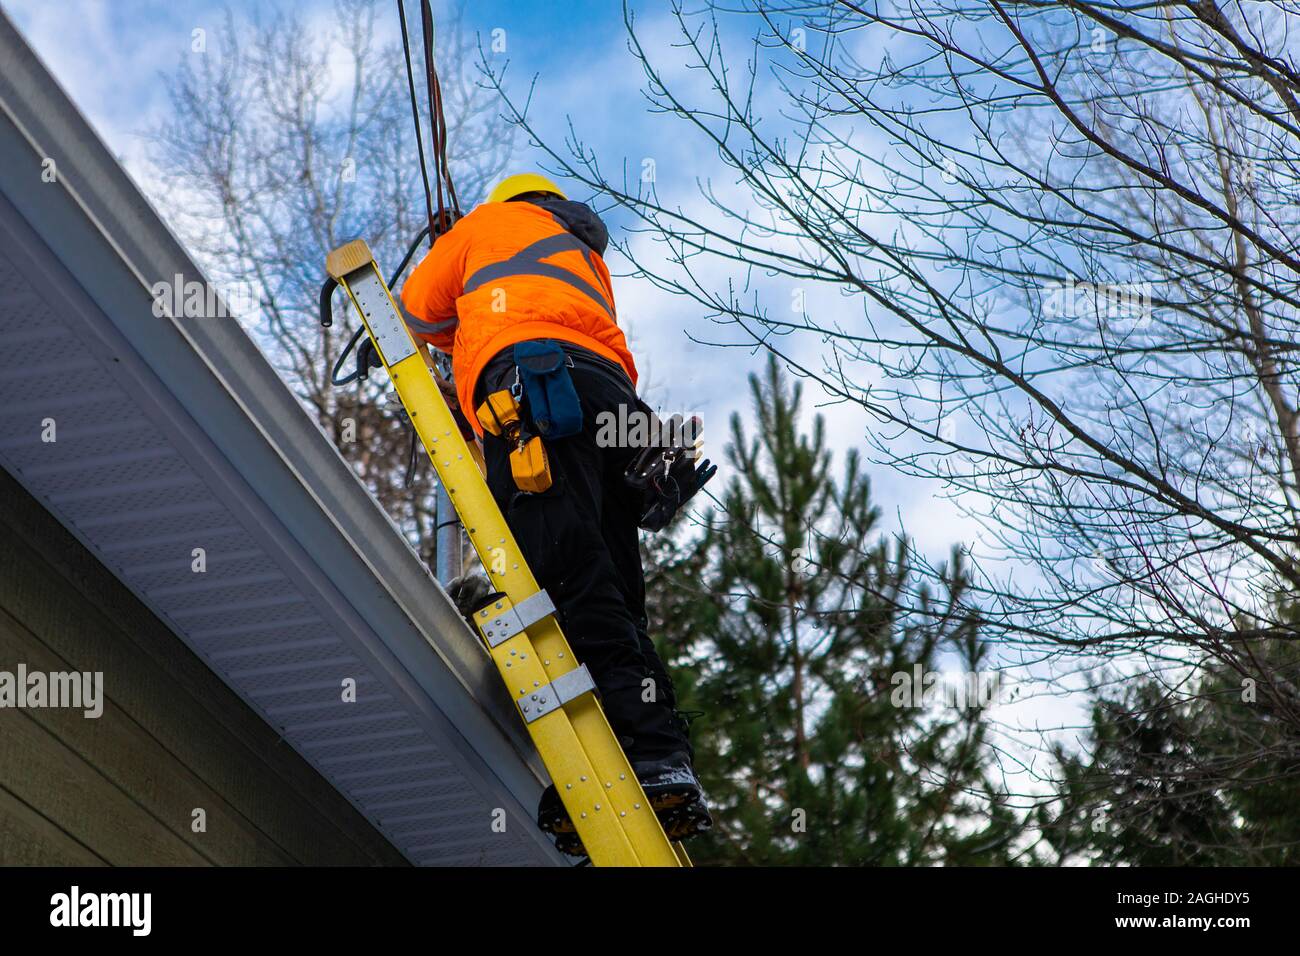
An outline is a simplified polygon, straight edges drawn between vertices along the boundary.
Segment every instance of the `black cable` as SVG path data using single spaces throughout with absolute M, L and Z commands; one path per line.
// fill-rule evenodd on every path
M 360 367 L 345 378 L 339 379 L 339 371 L 365 332 L 364 324 L 356 329 L 335 363 L 330 374 L 331 384 L 337 387 L 345 386 L 357 380 L 360 376 Z M 328 277 L 321 290 L 320 319 L 322 325 L 328 327 L 332 324 L 332 314 L 331 297 L 338 284 L 334 277 Z M 388 288 L 393 288 L 412 258 L 419 245 L 429 232 L 427 225 L 415 237 L 388 282 Z
M 433 195 L 423 143 L 418 102 L 411 59 L 410 40 L 403 0 L 397 0 L 409 95 L 426 208 L 427 224 L 414 239 L 388 283 L 390 290 L 394 287 L 423 239 L 427 237 L 431 247 L 442 229 L 451 225 L 449 220 L 460 217 L 459 206 L 446 158 L 446 122 L 443 114 L 441 90 L 434 65 L 433 32 L 433 13 L 429 0 L 421 0 L 421 19 L 426 87 L 429 102 L 431 141 L 437 187 L 437 213 L 435 217 Z M 364 322 L 354 332 L 330 371 L 331 385 L 345 386 L 361 378 L 368 369 L 368 358 L 358 354 L 357 369 L 344 378 L 339 378 L 339 371 L 365 333 Z M 330 276 L 321 288 L 319 309 L 321 326 L 332 326 L 332 295 L 339 283 Z M 412 438 L 404 484 L 409 487 L 414 475 L 418 434 L 412 427 Z M 452 216 L 448 217 L 443 198 L 444 183 L 452 206 Z
M 432 8 L 429 0 L 421 0 L 421 19 L 425 73 L 426 94 L 428 98 L 431 130 L 431 149 L 436 185 L 438 225 L 441 226 L 445 216 L 445 204 L 443 194 L 444 176 L 442 165 L 441 109 L 434 62 L 433 36 L 434 32 Z
M 416 452 L 417 446 L 418 433 L 412 423 L 411 432 L 411 443 L 409 448 L 407 469 L 404 478 L 403 488 L 409 488 L 413 480 L 417 465 L 417 456 Z
M 418 101 L 414 81 L 407 24 L 403 0 L 398 0 L 399 16 L 407 77 L 409 98 L 411 106 L 422 180 L 425 195 L 429 234 L 432 236 L 435 229 L 435 221 L 432 203 L 432 195 L 423 145 L 423 139 L 418 108 Z
M 403 258 L 390 278 L 388 283 L 389 289 L 393 288 L 413 256 L 419 244 L 430 232 L 429 227 L 426 226 L 420 230 L 408 248 Z
M 338 375 L 341 367 L 348 357 L 356 347 L 360 339 L 365 332 L 365 328 L 363 324 L 356 329 L 332 369 L 330 379 L 332 385 L 336 387 L 346 386 L 357 380 L 360 376 L 360 367 L 345 378 L 340 379 Z
M 339 283 L 331 275 L 326 280 L 321 289 L 319 303 L 320 324 L 324 327 L 330 327 L 332 323 L 332 312 L 331 301 L 332 295 Z

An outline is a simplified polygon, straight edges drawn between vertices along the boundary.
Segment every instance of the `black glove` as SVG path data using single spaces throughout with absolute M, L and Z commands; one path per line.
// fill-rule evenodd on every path
M 707 459 L 696 465 L 695 461 L 683 455 L 670 465 L 667 475 L 652 484 L 655 494 L 645 501 L 646 508 L 639 522 L 640 528 L 653 532 L 661 531 L 682 507 L 713 477 L 718 468 Z
M 493 591 L 491 584 L 485 576 L 472 573 L 453 578 L 446 587 L 447 593 L 473 632 L 479 635 L 475 615 L 484 607 L 503 596 L 500 592 Z
M 647 449 L 634 457 L 625 472 L 625 481 L 643 495 L 641 517 L 638 523 L 642 529 L 653 532 L 662 530 L 682 506 L 713 477 L 718 469 L 706 459 L 697 464 L 684 447 L 667 448 L 658 447 Z

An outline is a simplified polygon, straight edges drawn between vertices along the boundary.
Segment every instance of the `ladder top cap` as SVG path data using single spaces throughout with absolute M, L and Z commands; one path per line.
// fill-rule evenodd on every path
M 326 260 L 326 268 L 329 275 L 336 280 L 341 280 L 349 274 L 373 262 L 373 255 L 364 239 L 356 239 L 337 248 L 328 253 Z

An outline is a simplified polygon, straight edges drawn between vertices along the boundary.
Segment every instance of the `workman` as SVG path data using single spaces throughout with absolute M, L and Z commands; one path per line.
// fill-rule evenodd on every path
M 608 245 L 607 227 L 589 205 L 569 200 L 554 182 L 535 172 L 506 177 L 483 202 L 443 233 L 403 285 L 401 299 L 412 334 L 451 357 L 452 380 L 443 393 L 482 439 L 488 485 L 540 587 L 549 594 L 569 643 L 594 680 L 605 713 L 669 838 L 680 839 L 711 826 L 706 800 L 692 766 L 693 752 L 670 678 L 649 636 L 638 528 L 644 524 L 649 492 L 628 477 L 643 450 L 599 425 L 651 412 L 636 395 L 637 369 L 617 320 L 610 274 L 602 257 Z M 559 847 L 573 852 L 576 841 L 572 824 L 552 786 L 539 806 L 539 826 L 557 835 Z M 685 486 L 676 496 L 684 501 L 703 481 L 691 463 L 673 474 Z M 513 398 L 521 421 L 509 424 Z

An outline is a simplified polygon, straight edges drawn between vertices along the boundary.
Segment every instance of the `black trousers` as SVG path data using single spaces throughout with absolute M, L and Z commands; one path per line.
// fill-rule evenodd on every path
M 639 497 L 623 481 L 623 471 L 638 448 L 600 446 L 597 441 L 598 417 L 603 411 L 618 416 L 620 404 L 630 413 L 639 408 L 635 392 L 623 369 L 596 354 L 565 344 L 574 364 L 570 371 L 582 405 L 584 422 L 581 434 L 545 441 L 552 477 L 551 489 L 539 494 L 520 492 L 511 476 L 508 441 L 487 434 L 483 439 L 488 485 L 537 580 L 555 603 L 561 624 L 578 660 L 587 666 L 599 690 L 604 711 L 630 760 L 655 760 L 677 753 L 694 756 L 677 708 L 673 685 L 648 635 L 644 577 L 639 548 Z M 475 388 L 475 407 L 490 393 L 514 383 L 513 351 L 507 348 L 488 364 Z

